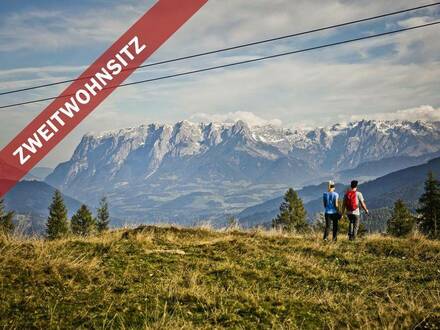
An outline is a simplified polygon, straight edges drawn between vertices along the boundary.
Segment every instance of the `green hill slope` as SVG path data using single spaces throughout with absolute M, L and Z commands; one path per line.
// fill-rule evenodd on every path
M 28 181 L 24 180 L 17 183 L 5 196 L 5 204 L 7 209 L 15 211 L 17 214 L 26 215 L 26 219 L 25 223 L 20 223 L 20 227 L 23 233 L 30 235 L 40 235 L 44 233 L 46 229 L 46 223 L 49 212 L 48 208 L 52 200 L 55 190 L 56 189 L 44 182 L 34 180 Z M 76 210 L 80 207 L 81 203 L 77 200 L 63 194 L 64 200 L 69 212 L 69 217 L 73 215 Z
M 420 196 L 423 193 L 424 185 L 428 172 L 431 171 L 438 176 L 440 172 L 440 158 L 435 158 L 424 164 L 403 169 L 386 175 L 365 183 L 361 183 L 360 188 L 366 200 L 369 209 L 379 211 L 386 208 L 392 208 L 396 199 L 402 199 L 411 207 L 415 207 Z M 282 196 L 256 205 L 243 210 L 237 217 L 244 226 L 250 227 L 262 224 L 271 224 L 271 220 L 278 214 Z M 316 213 L 323 212 L 322 199 L 322 194 L 326 189 L 327 184 L 323 183 L 319 185 L 305 187 L 298 191 L 299 195 L 304 200 L 306 209 L 311 221 Z M 337 185 L 336 190 L 342 195 L 348 187 L 342 185 Z M 384 219 L 372 219 L 380 222 Z M 384 224 L 380 230 L 383 230 Z
M 63 328 L 162 328 L 166 329 L 183 328 L 299 328 L 306 329 L 329 328 L 412 328 L 417 326 L 428 328 L 440 324 L 440 274 L 439 265 L 440 243 L 418 238 L 404 240 L 372 236 L 353 243 L 343 240 L 335 244 L 325 244 L 316 236 L 290 236 L 267 232 L 216 232 L 208 230 L 145 227 L 134 230 L 119 230 L 101 236 L 84 239 L 74 238 L 52 242 L 0 238 L 0 328 Z

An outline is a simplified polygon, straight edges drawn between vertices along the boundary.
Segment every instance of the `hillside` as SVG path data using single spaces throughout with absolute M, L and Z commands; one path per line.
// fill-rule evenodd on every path
M 33 180 L 31 181 L 19 181 L 5 196 L 5 204 L 7 209 L 12 210 L 18 214 L 26 215 L 29 222 L 25 224 L 21 223 L 21 229 L 28 234 L 41 234 L 45 229 L 45 223 L 49 213 L 48 208 L 51 203 L 55 188 L 43 182 Z M 63 194 L 64 200 L 69 212 L 68 215 L 72 216 L 75 211 L 80 207 L 81 203 L 75 199 Z
M 280 205 L 283 200 L 283 196 L 281 195 L 263 203 L 252 206 L 245 209 L 241 212 L 237 216 L 242 226 L 251 227 L 262 224 L 271 224 L 271 220 L 278 214 Z M 322 183 L 318 185 L 312 185 L 304 187 L 297 192 L 304 203 L 315 200 L 317 196 L 321 196 L 323 192 L 327 189 L 327 183 Z M 345 185 L 340 184 L 336 184 L 336 191 L 342 191 L 345 189 Z
M 53 168 L 45 167 L 36 167 L 32 169 L 31 169 L 29 173 L 24 177 L 24 180 L 30 181 L 33 180 L 43 181 L 47 176 L 53 172 Z
M 306 329 L 329 328 L 434 328 L 440 324 L 440 298 L 439 268 L 440 243 L 419 238 L 399 239 L 371 236 L 352 243 L 343 238 L 336 244 L 324 244 L 318 237 L 281 235 L 273 232 L 218 232 L 202 229 L 185 229 L 150 227 L 144 227 L 134 230 L 122 230 L 111 232 L 103 236 L 84 239 L 74 238 L 51 242 L 0 238 L 0 300 L 0 328 L 86 328 L 90 329 L 131 328 L 204 328 L 299 328 Z
M 369 209 L 375 209 L 392 206 L 396 200 L 400 198 L 410 205 L 415 205 L 423 191 L 424 183 L 430 170 L 438 176 L 440 173 L 440 158 L 436 158 L 422 165 L 415 166 L 394 172 L 361 185 L 360 189 L 367 200 Z M 310 212 L 319 211 L 321 208 L 321 200 L 317 199 L 308 203 L 307 207 Z
M 420 196 L 423 192 L 423 188 L 428 172 L 432 171 L 438 175 L 440 174 L 440 158 L 435 158 L 424 164 L 403 169 L 386 175 L 360 185 L 360 190 L 364 195 L 370 210 L 388 208 L 392 207 L 397 199 L 402 199 L 411 206 L 415 206 Z M 242 224 L 248 226 L 253 226 L 270 222 L 278 212 L 282 196 L 267 201 L 263 203 L 252 206 L 242 211 L 238 216 Z M 318 212 L 322 212 L 322 194 L 326 188 L 326 183 L 320 185 L 308 186 L 298 191 L 299 195 L 304 200 L 306 209 L 310 218 Z M 336 190 L 342 194 L 346 188 L 344 185 L 337 185 Z M 313 194 L 316 197 L 312 198 Z
M 341 182 L 349 182 L 353 178 L 357 178 L 361 181 L 369 181 L 381 176 L 407 168 L 423 164 L 432 159 L 440 157 L 440 152 L 435 152 L 437 153 L 426 154 L 422 156 L 414 157 L 405 156 L 386 158 L 374 161 L 369 161 L 361 164 L 355 168 L 339 172 L 336 176 L 336 179 Z

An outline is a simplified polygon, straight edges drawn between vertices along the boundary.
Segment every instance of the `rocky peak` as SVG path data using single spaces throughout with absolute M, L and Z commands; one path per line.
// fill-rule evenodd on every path
M 111 182 L 115 178 L 121 181 L 128 181 L 141 177 L 149 177 L 165 165 L 176 166 L 182 161 L 191 160 L 193 169 L 199 166 L 208 170 L 215 164 L 217 173 L 222 171 L 223 164 L 218 159 L 226 160 L 232 149 L 246 156 L 247 161 L 258 158 L 261 166 L 264 160 L 269 174 L 271 161 L 280 164 L 295 164 L 302 161 L 301 168 L 322 169 L 329 171 L 336 171 L 352 168 L 364 162 L 399 156 L 415 157 L 440 151 L 440 123 L 393 121 L 369 121 L 354 122 L 338 124 L 328 127 L 305 130 L 292 130 L 268 125 L 251 127 L 242 120 L 232 124 L 197 124 L 185 121 L 171 125 L 153 124 L 92 135 L 85 135 L 69 161 L 57 167 L 49 181 L 55 185 L 64 184 L 68 186 L 76 182 L 83 182 L 86 186 L 94 177 Z M 236 173 L 241 171 L 228 165 L 228 173 Z M 229 164 L 238 164 L 234 159 Z M 253 163 L 248 163 L 246 168 L 250 168 Z

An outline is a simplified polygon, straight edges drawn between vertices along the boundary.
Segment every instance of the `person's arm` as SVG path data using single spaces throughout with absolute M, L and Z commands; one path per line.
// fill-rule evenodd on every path
M 323 195 L 323 203 L 325 209 L 327 206 L 327 200 L 325 192 Z
M 360 192 L 359 197 L 361 206 L 368 215 L 369 213 L 369 211 L 367 207 L 364 199 L 362 194 Z
M 367 208 L 365 201 L 362 201 L 361 205 L 363 209 L 364 209 L 367 214 L 369 214 L 369 210 Z

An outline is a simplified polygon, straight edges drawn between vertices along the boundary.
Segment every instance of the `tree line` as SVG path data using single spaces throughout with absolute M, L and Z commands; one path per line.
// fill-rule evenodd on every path
M 109 222 L 110 218 L 109 217 L 108 204 L 105 197 L 101 199 L 96 218 L 85 204 L 81 205 L 77 212 L 72 217 L 70 221 L 68 219 L 68 210 L 64 203 L 62 195 L 60 191 L 56 190 L 53 197 L 51 205 L 49 207 L 49 216 L 47 220 L 46 229 L 47 239 L 56 239 L 64 237 L 71 233 L 75 235 L 86 236 L 96 232 L 102 232 L 108 229 Z
M 395 202 L 392 214 L 387 223 L 387 233 L 388 233 L 394 236 L 402 237 L 407 236 L 413 232 L 417 227 L 420 232 L 431 238 L 440 239 L 440 181 L 435 178 L 434 174 L 430 172 L 424 186 L 424 192 L 419 199 L 419 206 L 416 210 L 416 214 L 413 214 L 403 201 L 399 199 Z
M 105 197 L 102 198 L 98 207 L 96 216 L 95 218 L 87 205 L 83 203 L 69 221 L 68 214 L 68 210 L 64 202 L 63 196 L 59 190 L 55 190 L 52 201 L 49 207 L 49 215 L 46 224 L 46 237 L 51 240 L 62 238 L 72 234 L 82 236 L 87 236 L 94 233 L 100 233 L 108 230 L 110 219 L 108 203 Z M 13 221 L 14 215 L 13 211 L 6 212 L 4 206 L 4 201 L 0 199 L 0 232 L 7 234 L 12 234 L 14 230 L 14 225 Z
M 402 200 L 396 200 L 391 215 L 387 221 L 387 233 L 394 236 L 401 237 L 408 236 L 417 228 L 420 232 L 431 238 L 440 239 L 440 181 L 435 178 L 434 174 L 430 171 L 424 185 L 424 192 L 419 199 L 419 205 L 414 215 Z M 46 235 L 48 239 L 56 239 L 64 237 L 70 234 L 86 236 L 96 232 L 100 233 L 108 229 L 110 219 L 108 205 L 106 198 L 102 198 L 95 218 L 85 203 L 81 206 L 69 221 L 68 216 L 68 211 L 60 191 L 56 190 L 53 196 L 46 225 Z M 284 195 L 284 199 L 280 206 L 280 211 L 276 218 L 272 220 L 272 227 L 291 232 L 302 232 L 307 230 L 310 226 L 307 221 L 307 214 L 303 202 L 294 189 L 290 188 Z M 0 199 L 0 233 L 11 234 L 14 230 L 14 211 L 5 211 L 4 202 Z M 341 229 L 344 230 L 344 218 L 343 216 Z M 366 229 L 360 228 L 360 233 Z
M 410 235 L 417 229 L 429 238 L 440 239 L 440 181 L 436 179 L 433 173 L 429 172 L 424 185 L 424 193 L 420 196 L 418 206 L 415 213 L 411 212 L 407 205 L 400 199 L 395 202 L 393 210 L 387 221 L 387 233 L 397 237 L 402 237 Z M 279 213 L 272 221 L 272 227 L 291 232 L 303 232 L 311 227 L 307 222 L 307 214 L 303 203 L 297 192 L 291 188 L 285 193 L 283 201 L 280 206 Z M 343 225 L 346 221 L 344 217 L 340 220 Z M 360 228 L 360 232 L 365 231 L 365 228 Z M 316 227 L 320 228 L 319 220 Z M 341 226 L 342 232 L 345 226 Z

